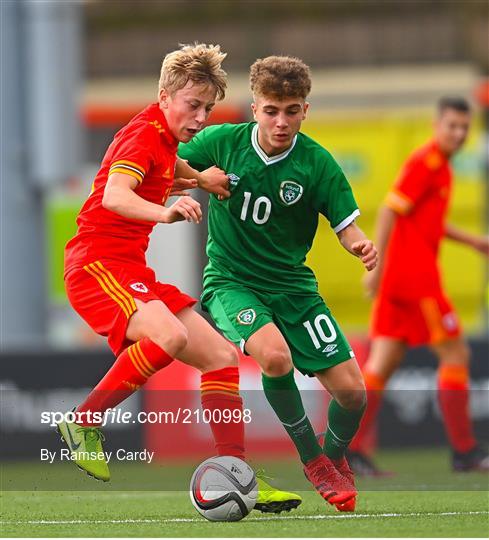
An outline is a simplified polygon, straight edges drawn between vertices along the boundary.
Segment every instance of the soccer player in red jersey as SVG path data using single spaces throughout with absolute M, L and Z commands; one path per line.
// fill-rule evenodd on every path
M 75 310 L 96 332 L 108 338 L 108 343 L 117 358 L 111 368 L 74 413 L 76 422 L 62 421 L 57 427 L 71 451 L 77 465 L 95 478 L 108 481 L 110 473 L 102 451 L 100 426 L 102 413 L 116 406 L 143 385 L 151 375 L 167 366 L 176 358 L 201 371 L 201 403 L 208 416 L 218 455 L 229 455 L 244 459 L 244 436 L 242 402 L 239 392 L 238 354 L 236 349 L 191 308 L 197 301 L 173 286 L 158 281 L 153 270 L 147 266 L 145 256 L 150 234 L 157 223 L 172 223 L 184 220 L 198 224 L 203 216 L 199 203 L 186 194 L 166 208 L 165 203 L 170 195 L 194 184 L 221 197 L 229 196 L 227 175 L 215 166 L 199 173 L 177 158 L 178 142 L 187 142 L 202 129 L 217 99 L 223 99 L 226 87 L 226 74 L 220 66 L 226 55 L 216 46 L 195 44 L 170 53 L 163 59 L 158 92 L 158 102 L 148 106 L 116 134 L 105 155 L 89 196 L 77 217 L 78 231 L 68 243 L 65 252 L 65 283 L 68 297 Z M 299 505 L 302 499 L 297 495 L 277 490 L 259 478 L 256 509 L 266 512 L 289 510 Z M 175 183 L 174 176 L 183 176 Z
M 357 473 L 367 475 L 382 474 L 367 454 L 366 445 L 369 431 L 380 408 L 382 392 L 388 380 L 400 364 L 408 346 L 429 345 L 439 361 L 437 384 L 440 409 L 453 454 L 452 465 L 454 470 L 464 471 L 478 469 L 489 470 L 489 457 L 477 444 L 474 438 L 469 410 L 469 350 L 463 339 L 460 326 L 453 308 L 443 289 L 438 261 L 439 245 L 444 237 L 464 244 L 484 254 L 489 255 L 489 238 L 470 234 L 445 222 L 452 188 L 452 172 L 449 160 L 464 144 L 469 131 L 471 117 L 468 103 L 463 98 L 443 98 L 439 101 L 433 139 L 413 153 L 408 159 L 379 213 L 377 225 L 377 246 L 379 250 L 379 263 L 376 269 L 365 276 L 365 285 L 368 293 L 375 298 L 371 323 L 372 349 L 363 370 L 368 396 L 368 405 L 359 430 L 350 447 L 350 464 Z
M 242 409 L 236 350 L 191 308 L 196 301 L 173 286 L 157 281 L 154 271 L 146 265 L 145 254 L 152 229 L 158 223 L 170 223 L 185 220 L 199 224 L 202 215 L 199 203 L 188 196 L 179 197 L 171 206 L 164 206 L 173 186 L 178 142 L 190 140 L 203 126 L 217 99 L 224 98 L 227 77 L 220 65 L 226 55 L 217 46 L 197 45 L 184 47 L 167 55 L 162 64 L 157 103 L 149 105 L 116 134 L 104 157 L 90 194 L 77 219 L 78 231 L 65 248 L 65 282 L 68 297 L 73 307 L 96 332 L 107 337 L 109 345 L 117 357 L 113 365 L 83 403 L 75 409 L 77 423 L 61 422 L 58 427 L 80 467 L 96 478 L 107 481 L 110 475 L 106 461 L 101 456 L 100 416 L 94 419 L 94 413 L 101 413 L 117 405 L 144 384 L 151 375 L 168 365 L 176 357 L 202 371 L 202 405 L 204 409 Z M 243 457 L 243 423 L 225 424 L 211 422 L 218 454 Z M 202 187 L 226 195 L 227 179 L 222 171 L 213 169 L 196 176 Z M 90 452 L 98 453 L 96 459 L 91 459 Z

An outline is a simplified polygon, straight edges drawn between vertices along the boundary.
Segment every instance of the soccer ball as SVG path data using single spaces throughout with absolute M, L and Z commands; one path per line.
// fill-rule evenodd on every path
M 190 497 L 193 505 L 200 514 L 210 521 L 239 521 L 249 514 L 255 505 L 257 497 L 257 482 L 254 472 L 248 464 L 238 458 L 230 456 L 220 456 L 208 459 L 199 465 L 193 474 L 190 484 Z

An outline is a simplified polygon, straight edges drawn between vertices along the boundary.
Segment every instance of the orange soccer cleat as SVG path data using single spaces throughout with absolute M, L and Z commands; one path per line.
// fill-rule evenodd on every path
M 313 485 L 316 490 L 331 505 L 342 504 L 356 497 L 357 491 L 351 483 L 340 474 L 331 460 L 323 454 L 307 462 L 304 466 L 304 472 L 307 478 Z

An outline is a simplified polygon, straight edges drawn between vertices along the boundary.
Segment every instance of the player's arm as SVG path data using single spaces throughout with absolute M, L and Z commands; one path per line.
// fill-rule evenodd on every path
M 202 218 L 202 214 L 200 204 L 188 196 L 180 197 L 175 203 L 168 207 L 153 203 L 142 198 L 134 192 L 139 183 L 137 179 L 132 176 L 122 173 L 114 173 L 109 176 L 105 189 L 102 201 L 103 207 L 124 217 L 131 219 L 164 223 L 171 223 L 186 220 L 190 222 L 199 223 Z
M 397 212 L 387 205 L 382 205 L 379 210 L 376 223 L 375 244 L 377 246 L 378 256 L 378 262 L 376 268 L 371 272 L 364 276 L 363 283 L 365 289 L 368 296 L 373 297 L 377 294 L 378 289 L 383 270 L 384 260 L 388 244 L 396 218 Z
M 377 251 L 372 241 L 368 239 L 362 230 L 353 222 L 337 233 L 339 240 L 343 247 L 352 254 L 360 258 L 366 269 L 370 271 L 374 269 L 377 263 Z
M 190 166 L 187 161 L 177 157 L 175 172 L 175 179 L 181 178 L 185 179 L 196 180 L 198 187 L 210 193 L 213 193 L 227 199 L 231 195 L 228 189 L 229 183 L 229 179 L 225 172 L 220 169 L 216 166 L 213 166 L 205 170 L 200 172 Z M 191 189 L 190 185 L 184 188 Z
M 459 243 L 463 244 L 472 248 L 489 257 L 489 237 L 480 235 L 476 235 L 460 229 L 450 224 L 446 224 L 445 229 L 445 237 Z

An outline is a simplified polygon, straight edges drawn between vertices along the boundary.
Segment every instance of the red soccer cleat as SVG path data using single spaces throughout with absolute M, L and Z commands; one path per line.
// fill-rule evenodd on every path
M 356 503 L 356 497 L 353 497 L 353 498 L 349 500 L 344 503 L 338 503 L 334 506 L 336 506 L 336 510 L 340 512 L 353 512 L 355 511 Z
M 340 474 L 350 485 L 351 489 L 355 489 L 355 481 L 354 474 L 350 467 L 346 457 L 343 457 L 338 460 L 331 460 L 337 470 Z
M 328 503 L 333 505 L 345 503 L 351 499 L 356 498 L 357 492 L 350 482 L 343 478 L 337 470 L 331 460 L 322 454 L 304 464 L 304 472 L 307 478 L 313 485 L 316 490 Z
M 331 460 L 337 470 L 350 486 L 352 490 L 355 490 L 355 483 L 354 474 L 350 467 L 346 457 L 342 457 L 341 459 L 337 460 Z M 356 502 L 356 497 L 354 497 L 344 503 L 340 503 L 336 504 L 337 511 L 346 512 L 352 512 L 355 510 Z

